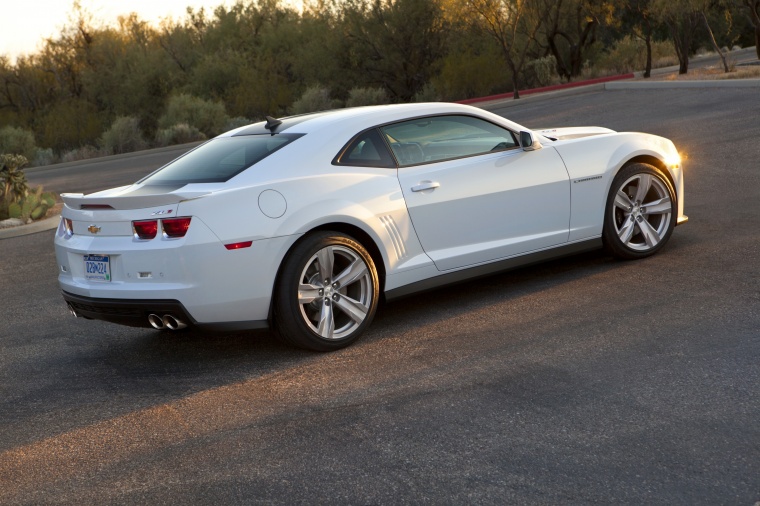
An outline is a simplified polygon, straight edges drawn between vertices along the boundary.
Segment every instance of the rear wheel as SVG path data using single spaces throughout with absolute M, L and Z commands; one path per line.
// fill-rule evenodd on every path
M 674 215 L 676 199 L 672 186 L 666 177 L 653 166 L 643 163 L 635 163 L 624 168 L 615 176 L 607 201 L 604 222 L 603 239 L 606 246 L 615 256 L 625 259 L 638 259 L 654 254 L 665 245 L 671 234 L 675 224 Z
M 295 346 L 317 351 L 329 351 L 342 348 L 354 342 L 369 325 L 376 311 L 379 295 L 377 271 L 370 255 L 362 245 L 349 236 L 335 232 L 320 232 L 308 236 L 296 245 L 285 261 L 277 283 L 275 295 L 274 317 L 277 330 L 283 340 Z

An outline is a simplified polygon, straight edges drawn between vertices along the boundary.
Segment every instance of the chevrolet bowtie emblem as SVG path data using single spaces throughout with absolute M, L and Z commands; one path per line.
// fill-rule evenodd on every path
M 91 233 L 93 234 L 97 234 L 101 229 L 101 228 L 94 225 L 90 225 L 87 230 Z

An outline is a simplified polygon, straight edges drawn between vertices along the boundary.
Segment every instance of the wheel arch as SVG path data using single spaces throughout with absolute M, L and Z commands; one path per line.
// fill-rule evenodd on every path
M 276 273 L 268 315 L 268 319 L 271 323 L 273 316 L 274 306 L 273 302 L 278 279 L 280 278 L 285 261 L 298 244 L 311 234 L 322 231 L 332 231 L 342 233 L 351 237 L 358 241 L 367 251 L 375 264 L 378 276 L 380 298 L 384 299 L 384 291 L 386 272 L 386 268 L 384 259 L 379 247 L 371 235 L 360 227 L 346 222 L 336 221 L 332 221 L 315 226 L 302 233 L 298 239 L 292 243 L 283 256 Z
M 640 154 L 625 161 L 612 176 L 612 179 L 623 169 L 635 163 L 645 163 L 655 167 L 666 176 L 672 188 L 676 189 L 676 184 L 672 175 L 663 161 L 655 156 L 644 154 Z
M 386 271 L 385 262 L 384 258 L 377 244 L 371 235 L 361 228 L 355 225 L 344 222 L 330 222 L 315 227 L 308 231 L 304 236 L 319 231 L 334 231 L 342 233 L 352 237 L 358 241 L 367 251 L 371 256 L 377 270 L 378 276 L 380 293 L 384 293 L 384 287 Z

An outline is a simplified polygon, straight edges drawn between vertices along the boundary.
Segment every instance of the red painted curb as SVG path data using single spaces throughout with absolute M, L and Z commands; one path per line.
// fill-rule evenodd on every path
M 566 83 L 544 87 L 525 90 L 519 92 L 521 96 L 526 95 L 545 92 L 596 84 L 613 81 L 626 79 L 630 79 L 635 77 L 633 73 L 623 74 L 623 75 L 604 77 L 582 81 Z M 467 99 L 455 102 L 462 104 L 471 104 L 481 102 L 504 99 L 514 97 L 512 92 L 483 97 Z

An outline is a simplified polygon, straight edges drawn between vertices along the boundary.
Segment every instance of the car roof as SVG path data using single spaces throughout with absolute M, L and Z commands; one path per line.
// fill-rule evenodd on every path
M 464 114 L 473 113 L 483 116 L 489 116 L 487 112 L 470 106 L 452 103 L 412 103 L 345 108 L 280 118 L 281 123 L 274 128 L 274 133 L 294 133 L 305 134 L 333 129 L 342 130 L 347 129 L 354 132 L 377 125 L 425 115 L 453 113 Z M 229 136 L 264 134 L 272 134 L 270 130 L 266 128 L 267 122 L 262 121 L 254 124 L 242 127 L 222 135 Z

